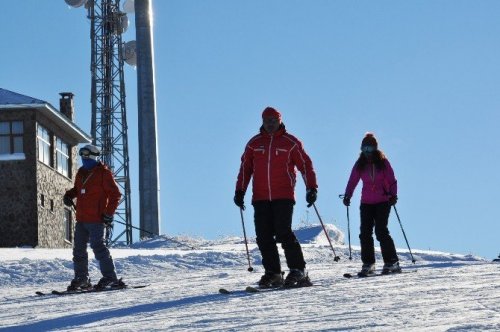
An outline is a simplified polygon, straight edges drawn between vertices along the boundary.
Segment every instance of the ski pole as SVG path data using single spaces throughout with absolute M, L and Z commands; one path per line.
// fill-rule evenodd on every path
M 313 206 L 324 231 L 324 232 L 332 250 L 334 255 L 334 261 L 337 262 L 340 260 L 340 257 L 336 255 L 335 251 L 331 242 L 330 238 L 322 220 L 318 211 L 315 204 L 313 202 L 312 205 Z
M 350 227 L 350 223 L 349 210 L 349 206 L 346 206 L 347 210 L 347 219 L 348 235 L 349 253 L 349 260 L 352 260 L 352 249 L 351 244 Z M 346 196 L 344 195 L 339 195 L 339 198 L 343 199 Z
M 243 212 L 243 208 L 240 207 L 240 213 L 242 224 L 243 232 L 244 236 L 244 240 L 246 249 L 246 253 L 248 262 L 248 266 L 249 266 L 247 270 L 250 272 L 254 271 L 253 270 L 253 267 L 251 266 L 250 257 L 248 246 L 247 238 L 246 233 L 244 222 Z
M 398 213 L 395 205 L 393 205 L 394 210 L 396 214 L 398 220 L 403 234 L 407 245 L 412 259 L 412 263 L 415 264 L 416 260 L 414 258 L 412 254 L 411 249 L 409 244 L 402 224 Z
M 109 241 L 109 240 L 112 236 L 113 231 L 111 226 L 111 230 L 109 230 L 109 227 L 106 227 L 106 246 L 108 247 L 113 244 L 117 240 L 110 242 Z M 185 244 L 179 241 L 167 237 L 163 235 L 159 235 L 158 236 L 163 237 L 168 240 L 181 245 L 189 248 L 193 250 L 197 249 L 193 247 Z M 129 226 L 130 227 L 143 232 L 147 233 L 151 235 L 157 236 L 158 235 L 141 228 L 133 226 L 134 225 L 128 225 Z M 126 226 L 127 224 L 123 222 L 117 220 L 113 220 L 113 221 Z M 73 212 L 76 213 L 76 206 L 73 202 L 72 204 Z
M 351 244 L 350 229 L 350 225 L 349 210 L 349 206 L 346 207 L 347 211 L 347 215 L 348 229 L 348 234 L 349 252 L 349 260 L 352 260 L 352 253 Z

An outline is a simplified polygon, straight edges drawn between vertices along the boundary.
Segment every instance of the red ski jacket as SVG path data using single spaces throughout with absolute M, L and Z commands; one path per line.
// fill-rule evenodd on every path
M 239 173 L 237 178 L 236 189 L 246 192 L 250 179 L 253 174 L 253 194 L 252 201 L 284 199 L 290 199 L 295 200 L 294 195 L 294 189 L 296 181 L 296 172 L 295 167 L 300 171 L 304 180 L 306 189 L 317 188 L 316 175 L 311 160 L 304 150 L 300 140 L 286 132 L 283 124 L 280 129 L 274 134 L 266 133 L 262 127 L 259 134 L 250 139 L 241 158 L 241 164 Z
M 103 164 L 99 161 L 98 165 L 88 171 L 82 167 L 78 171 L 75 178 L 74 187 L 65 193 L 71 198 L 77 198 L 76 209 L 76 220 L 79 222 L 94 223 L 98 223 L 102 222 L 102 215 L 105 214 L 109 216 L 113 215 L 118 205 L 121 198 L 121 194 L 110 170 Z

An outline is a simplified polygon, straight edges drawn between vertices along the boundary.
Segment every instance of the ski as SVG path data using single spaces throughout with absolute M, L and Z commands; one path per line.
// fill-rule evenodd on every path
M 316 286 L 312 284 L 304 284 L 306 285 L 298 286 L 293 286 L 287 287 L 283 286 L 279 287 L 263 288 L 248 286 L 245 288 L 245 292 L 250 293 L 267 292 L 272 291 L 289 290 L 308 287 Z
M 344 272 L 343 277 L 350 279 L 351 278 L 356 278 L 360 279 L 367 278 L 385 276 L 395 275 L 413 272 L 417 272 L 417 270 L 402 270 L 404 271 L 389 273 L 372 273 L 367 275 L 359 273 L 353 274 L 349 273 L 345 273 Z
M 287 290 L 313 286 L 315 285 L 306 285 L 306 286 L 284 287 L 280 287 L 260 288 L 251 286 L 247 286 L 244 290 L 233 291 L 225 288 L 220 288 L 219 291 L 220 294 L 229 295 L 239 293 L 253 293 L 266 292 L 283 290 Z
M 118 287 L 99 289 L 91 288 L 87 289 L 83 289 L 71 291 L 66 290 L 64 291 L 53 290 L 49 293 L 44 292 L 40 291 L 36 291 L 35 294 L 39 296 L 56 295 L 56 296 L 73 295 L 79 294 L 96 293 L 109 291 L 113 291 L 129 289 L 133 289 L 144 288 L 148 286 L 149 286 L 149 284 L 145 284 L 143 285 L 136 285 L 132 286 L 126 285 L 122 287 Z

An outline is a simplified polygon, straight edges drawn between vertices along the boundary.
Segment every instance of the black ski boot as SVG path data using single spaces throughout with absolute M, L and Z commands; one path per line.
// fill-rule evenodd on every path
M 100 279 L 100 281 L 94 287 L 95 289 L 100 290 L 107 288 L 123 288 L 126 286 L 125 285 L 121 278 L 119 279 L 114 279 L 110 277 L 104 277 Z
M 392 263 L 388 263 L 384 264 L 383 271 L 382 269 L 382 274 L 399 273 L 402 271 L 400 265 L 399 267 L 399 262 L 395 261 L 397 262 Z
M 360 272 L 358 272 L 358 276 L 361 277 L 367 277 L 371 275 L 375 274 L 375 264 L 366 263 L 362 265 L 362 268 Z
M 270 288 L 281 287 L 283 284 L 283 278 L 282 273 L 266 272 L 261 278 L 259 282 L 258 283 L 259 288 Z
M 304 270 L 295 269 L 291 269 L 284 282 L 283 287 L 288 288 L 301 287 L 305 287 L 312 286 L 312 284 L 308 276 L 304 271 Z
M 83 290 L 92 288 L 92 286 L 91 282 L 89 278 L 76 278 L 72 280 L 70 284 L 67 288 L 68 291 L 74 291 L 82 289 Z

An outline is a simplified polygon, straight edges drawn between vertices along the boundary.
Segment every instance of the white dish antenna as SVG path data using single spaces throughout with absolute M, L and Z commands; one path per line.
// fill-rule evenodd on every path
M 123 4 L 123 11 L 126 13 L 134 13 L 135 11 L 135 7 L 134 0 L 125 0 L 125 2 Z
M 118 12 L 113 15 L 114 27 L 113 32 L 116 34 L 122 34 L 126 32 L 128 28 L 129 24 L 129 20 L 126 14 L 122 12 Z
M 136 42 L 135 40 L 134 40 L 132 41 L 126 42 L 123 47 L 123 58 L 126 63 L 132 66 L 136 66 L 137 64 Z
M 74 8 L 77 8 L 82 6 L 86 4 L 87 0 L 65 0 L 66 4 Z

